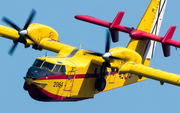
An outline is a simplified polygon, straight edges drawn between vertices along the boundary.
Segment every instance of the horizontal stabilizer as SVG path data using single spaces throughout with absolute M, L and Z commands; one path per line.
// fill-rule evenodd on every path
M 81 20 L 91 23 L 105 27 L 109 27 L 110 26 L 110 22 L 99 19 L 86 15 L 76 15 L 75 18 Z
M 112 23 L 99 19 L 89 16 L 85 15 L 76 15 L 75 18 L 80 20 L 84 21 L 98 25 L 109 28 L 110 34 L 111 32 L 112 41 L 114 42 L 118 42 L 119 39 L 118 30 L 114 29 L 117 28 L 114 26 L 119 26 L 123 17 L 123 16 L 125 12 L 121 11 L 117 14 L 117 15 L 113 22 Z
M 109 28 L 109 29 L 111 33 L 113 43 L 118 41 L 118 31 L 125 32 L 123 33 L 128 33 L 131 38 L 133 39 L 140 40 L 144 40 L 148 39 L 149 40 L 153 40 L 162 43 L 163 52 L 165 57 L 166 57 L 170 56 L 170 46 L 180 47 L 180 42 L 178 41 L 172 40 L 172 37 L 176 28 L 176 26 L 171 26 L 165 36 L 163 37 L 156 35 L 132 28 L 127 27 L 120 25 L 122 19 L 125 12 L 121 11 L 117 14 L 117 15 L 113 22 L 109 22 L 99 19 L 90 16 L 84 15 L 76 15 L 75 18 L 80 20 L 84 21 L 98 25 Z

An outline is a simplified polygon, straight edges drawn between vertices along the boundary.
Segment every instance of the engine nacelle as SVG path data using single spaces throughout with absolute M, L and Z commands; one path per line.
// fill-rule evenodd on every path
M 59 37 L 58 33 L 52 28 L 48 26 L 37 23 L 32 23 L 34 24 L 30 24 L 27 30 L 28 31 L 28 35 L 38 44 L 32 46 L 34 47 L 32 48 L 36 49 L 41 50 L 41 48 L 39 48 L 39 43 L 44 39 L 50 38 L 49 39 L 51 40 L 58 41 L 58 37 Z M 31 40 L 27 40 L 27 44 L 26 42 L 25 47 L 29 47 L 32 43 L 32 42 Z
M 137 64 L 141 64 L 142 60 L 141 56 L 136 52 L 130 49 L 125 48 L 121 47 L 117 47 L 110 49 L 110 52 L 113 57 L 115 57 L 119 58 L 117 57 L 122 58 L 126 60 L 113 60 L 113 58 L 111 62 L 110 60 L 110 63 L 111 67 L 119 67 L 119 68 L 124 64 L 130 61 L 133 62 L 135 62 Z

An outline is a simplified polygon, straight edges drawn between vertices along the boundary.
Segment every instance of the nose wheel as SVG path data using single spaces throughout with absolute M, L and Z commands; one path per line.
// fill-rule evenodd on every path
M 106 81 L 104 77 L 100 78 L 99 78 L 96 80 L 95 87 L 98 91 L 103 91 L 104 90 L 106 85 Z

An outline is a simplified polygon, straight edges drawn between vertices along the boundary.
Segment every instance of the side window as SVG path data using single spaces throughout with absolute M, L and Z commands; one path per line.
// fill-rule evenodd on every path
M 66 72 L 66 68 L 65 65 L 62 65 L 60 71 L 61 72 Z
M 54 72 L 66 72 L 66 70 L 65 65 L 56 65 L 53 71 Z
M 53 71 L 54 72 L 58 72 L 61 65 L 56 65 L 56 66 Z
M 36 59 L 33 65 L 33 66 L 40 67 L 43 62 L 44 61 L 40 60 Z

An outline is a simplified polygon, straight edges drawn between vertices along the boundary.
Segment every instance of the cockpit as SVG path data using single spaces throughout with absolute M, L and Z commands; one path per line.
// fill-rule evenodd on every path
M 55 63 L 51 63 L 44 60 L 42 60 L 36 59 L 33 65 L 33 66 L 38 67 L 42 69 L 43 69 L 53 72 L 66 72 L 66 69 L 65 64 L 64 66 L 61 62 L 57 62 L 55 65 Z
M 62 59 L 56 59 L 49 57 L 40 57 L 38 58 L 37 58 L 33 64 L 28 70 L 27 75 L 26 73 L 26 78 L 30 78 L 34 80 L 44 77 L 56 75 L 64 75 L 66 74 L 66 70 L 68 70 L 68 64 L 65 65 L 65 61 L 64 63 L 61 62 L 64 62 L 60 60 Z M 28 87 L 26 82 L 25 81 L 24 88 L 26 90 L 28 90 Z
M 66 74 L 66 70 L 67 70 L 66 68 L 68 67 L 66 63 L 66 65 L 63 63 L 61 62 L 64 62 L 58 59 L 56 59 L 49 57 L 40 57 L 38 58 L 37 58 L 33 64 L 28 70 L 27 75 L 26 73 L 26 78 L 31 78 L 35 80 L 36 79 L 49 76 L 54 75 L 60 75 L 64 74 L 62 75 Z

